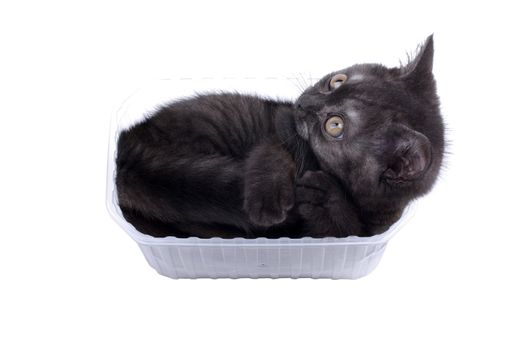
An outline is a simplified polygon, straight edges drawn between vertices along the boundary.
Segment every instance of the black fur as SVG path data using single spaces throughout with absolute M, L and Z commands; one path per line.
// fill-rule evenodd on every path
M 383 232 L 400 217 L 404 208 L 411 200 L 428 192 L 437 178 L 444 151 L 444 130 L 432 72 L 433 42 L 431 35 L 420 49 L 416 57 L 403 67 L 389 69 L 377 64 L 357 65 L 328 75 L 304 92 L 295 103 L 230 93 L 202 95 L 167 105 L 142 122 L 121 133 L 118 142 L 116 185 L 120 207 L 126 219 L 140 231 L 153 236 L 202 237 L 314 237 L 359 235 L 368 236 Z M 325 121 L 334 114 L 344 118 L 343 135 L 336 139 L 325 132 Z M 334 90 L 328 87 L 331 79 L 336 73 L 344 73 L 349 79 Z

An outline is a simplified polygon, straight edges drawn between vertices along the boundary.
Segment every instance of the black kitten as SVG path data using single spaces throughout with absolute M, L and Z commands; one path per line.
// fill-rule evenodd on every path
M 418 55 L 405 66 L 389 69 L 377 64 L 358 65 L 328 75 L 304 92 L 295 103 L 235 94 L 218 94 L 198 96 L 166 105 L 144 121 L 121 133 L 118 142 L 116 185 L 120 207 L 126 219 L 140 231 L 153 236 L 242 237 L 342 237 L 350 235 L 368 236 L 383 232 L 399 218 L 409 201 L 428 192 L 437 178 L 444 151 L 444 130 L 432 71 L 433 41 L 431 35 L 420 49 Z

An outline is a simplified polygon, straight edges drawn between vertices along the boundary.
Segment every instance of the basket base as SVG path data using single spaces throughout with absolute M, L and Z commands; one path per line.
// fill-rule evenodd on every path
M 184 278 L 192 279 L 197 278 L 300 278 L 357 279 L 367 275 L 377 267 L 386 247 L 386 242 L 371 245 L 291 246 L 207 246 L 139 245 L 148 263 L 161 275 L 175 279 Z

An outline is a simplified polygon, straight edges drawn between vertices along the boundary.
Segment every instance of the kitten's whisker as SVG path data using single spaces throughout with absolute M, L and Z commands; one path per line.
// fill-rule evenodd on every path
M 299 76 L 302 74 L 298 73 L 294 76 L 296 76 L 296 80 L 299 85 L 300 85 L 302 92 L 304 92 L 305 91 L 307 87 L 306 84 L 304 84 L 301 77 Z
M 291 82 L 298 90 L 300 94 L 304 91 L 299 84 L 296 83 L 298 82 L 292 81 L 296 78 L 288 77 L 287 80 Z
M 309 87 L 309 83 L 308 85 L 307 81 L 304 76 L 300 73 L 300 76 L 304 85 L 305 85 L 305 89 L 304 90 Z
M 301 76 L 301 73 L 296 73 L 296 79 L 300 86 L 302 90 L 302 92 L 305 91 L 306 87 L 307 86 L 304 86 L 302 79 L 300 76 Z
M 303 90 L 303 83 L 301 79 L 301 73 L 298 73 L 296 74 L 297 80 L 302 88 Z

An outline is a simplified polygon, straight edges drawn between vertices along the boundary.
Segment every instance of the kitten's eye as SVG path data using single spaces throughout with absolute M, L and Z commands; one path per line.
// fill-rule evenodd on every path
M 325 126 L 325 131 L 331 136 L 335 138 L 341 138 L 343 131 L 344 122 L 342 117 L 338 116 L 332 116 L 326 121 Z
M 340 73 L 335 75 L 331 78 L 329 85 L 330 89 L 330 90 L 334 90 L 338 88 L 340 86 L 347 80 L 347 76 L 344 74 Z

